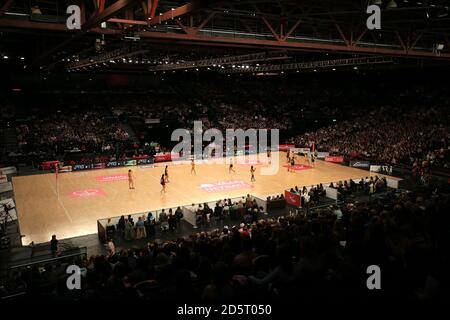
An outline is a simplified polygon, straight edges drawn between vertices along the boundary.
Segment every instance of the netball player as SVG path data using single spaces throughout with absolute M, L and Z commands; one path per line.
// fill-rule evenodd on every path
M 268 163 L 271 164 L 271 150 L 269 149 L 268 148 L 267 153 Z
M 128 170 L 128 175 L 129 189 L 134 189 L 134 185 L 133 180 L 132 170 L 130 170 L 132 169 Z
M 161 187 L 162 185 L 161 193 L 165 193 L 166 191 L 166 181 L 164 173 L 161 177 L 160 181 Z
M 294 170 L 295 162 L 295 156 L 292 156 L 291 159 L 290 165 L 289 167 L 291 172 L 292 172 L 296 171 Z
M 169 182 L 168 165 L 167 164 L 165 167 L 164 175 L 165 179 L 166 184 L 167 183 Z
M 314 153 L 311 153 L 311 163 L 312 167 L 315 167 L 315 157 Z
M 251 176 L 251 182 L 255 182 L 256 180 L 254 174 L 256 170 L 255 170 L 254 166 L 251 166 L 250 170 Z
M 308 165 L 311 165 L 310 157 L 310 155 L 311 157 L 310 152 L 305 152 L 304 155 L 304 159 L 306 163 L 307 161 Z
M 196 175 L 195 164 L 194 159 L 192 159 L 191 162 L 191 174 L 192 174 Z

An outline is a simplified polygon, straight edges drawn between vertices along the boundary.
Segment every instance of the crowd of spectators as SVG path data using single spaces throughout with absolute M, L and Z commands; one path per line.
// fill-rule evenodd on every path
M 268 88 L 253 82 L 235 83 L 222 82 L 220 85 L 212 84 L 205 86 L 200 83 L 195 83 L 191 84 L 190 91 L 195 93 L 195 98 L 196 104 L 201 111 L 208 116 L 208 122 L 205 126 L 210 126 L 222 130 L 239 128 L 246 129 L 251 128 L 272 129 L 276 128 L 281 130 L 288 129 L 292 124 L 288 114 L 290 105 L 285 103 L 289 99 L 277 100 L 267 92 L 273 93 L 275 89 L 268 90 Z
M 17 138 L 20 151 L 24 153 L 43 153 L 59 155 L 69 152 L 87 152 L 110 153 L 115 151 L 116 143 L 128 141 L 129 137 L 127 132 L 123 129 L 120 123 L 114 119 L 105 117 L 100 111 L 94 110 L 82 112 L 79 110 L 66 110 L 54 113 L 34 115 L 30 117 L 25 121 L 17 126 Z
M 256 199 L 255 199 L 249 195 L 241 199 L 233 201 L 230 199 L 225 199 L 217 201 L 213 209 L 207 203 L 196 205 L 193 204 L 189 209 L 196 214 L 196 225 L 200 227 L 212 226 L 216 226 L 220 223 L 222 224 L 227 221 L 240 221 L 243 223 L 248 223 L 256 221 L 265 214 L 263 207 L 258 206 Z
M 403 162 L 411 164 L 417 159 L 427 160 L 432 164 L 436 163 L 448 167 L 449 164 L 444 161 L 448 154 L 450 146 L 450 135 L 449 128 L 450 120 L 447 108 L 418 107 L 400 112 L 392 112 L 390 107 L 384 107 L 351 120 L 342 121 L 330 126 L 296 136 L 291 140 L 298 146 L 311 146 L 314 141 L 316 150 L 331 152 L 358 159 L 368 159 L 381 164 L 397 164 Z
M 300 147 L 315 145 L 316 150 L 329 152 L 356 159 L 365 159 L 382 164 L 391 164 L 420 162 L 420 167 L 450 167 L 449 132 L 450 122 L 446 100 L 442 100 L 442 91 L 425 90 L 425 84 L 414 90 L 404 89 L 398 93 L 393 89 L 379 98 L 384 101 L 392 98 L 392 103 L 379 106 L 378 100 L 366 101 L 359 96 L 377 98 L 363 85 L 354 85 L 349 90 L 337 85 L 333 87 L 323 87 L 316 83 L 294 83 L 281 78 L 279 83 L 243 78 L 219 82 L 195 81 L 191 83 L 167 83 L 148 94 L 106 96 L 103 102 L 98 102 L 98 96 L 88 96 L 77 106 L 50 108 L 46 111 L 34 113 L 26 121 L 17 123 L 17 138 L 21 153 L 47 152 L 61 154 L 68 150 L 104 154 L 115 153 L 120 157 L 124 152 L 118 152 L 122 144 L 130 139 L 129 132 L 125 130 L 123 124 L 141 123 L 141 127 L 135 128 L 138 139 L 132 149 L 143 151 L 146 141 L 142 130 L 156 121 L 162 125 L 171 121 L 178 127 L 191 128 L 194 120 L 202 120 L 204 129 L 213 127 L 222 130 L 232 128 L 252 128 L 281 129 L 284 138 Z M 335 121 L 333 125 L 321 126 L 325 123 L 332 123 L 331 118 Z M 436 101 L 435 105 L 428 106 L 428 101 Z M 329 119 L 323 124 L 316 119 Z M 305 132 L 307 127 L 314 129 Z
M 66 285 L 65 265 L 48 265 L 14 273 L 11 278 L 16 287 L 26 288 L 28 295 L 61 299 L 124 299 L 201 301 L 210 302 L 261 300 L 310 299 L 324 298 L 339 299 L 353 298 L 358 299 L 375 295 L 389 299 L 427 300 L 448 297 L 449 238 L 449 194 L 440 190 L 423 189 L 417 192 L 389 193 L 384 197 L 367 202 L 352 202 L 312 211 L 307 215 L 302 212 L 293 213 L 274 219 L 258 220 L 235 226 L 194 234 L 174 240 L 149 242 L 146 247 L 120 250 L 108 244 L 108 255 L 98 255 L 77 262 L 82 268 L 82 290 L 68 291 Z M 374 291 L 366 290 L 367 268 L 371 265 L 378 265 L 382 271 L 382 290 Z
M 371 176 L 371 177 L 362 178 L 359 182 L 356 182 L 352 179 L 336 182 L 338 183 L 332 183 L 328 186 L 331 188 L 337 189 L 338 193 L 338 199 L 342 199 L 351 195 L 355 195 L 357 192 L 368 195 L 372 195 L 378 193 L 383 192 L 387 190 L 387 181 L 385 177 L 381 177 L 375 176 L 376 177 Z

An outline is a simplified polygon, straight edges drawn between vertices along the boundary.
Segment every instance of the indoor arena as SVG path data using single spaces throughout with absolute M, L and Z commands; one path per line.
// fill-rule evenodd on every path
M 177 319 L 243 315 L 247 320 L 261 316 L 272 318 L 283 310 L 296 315 L 296 307 L 319 305 L 316 310 L 337 310 L 329 304 L 353 301 L 382 305 L 402 301 L 416 305 L 430 301 L 449 301 L 450 234 L 449 223 L 450 179 L 450 41 L 449 1 L 438 0 L 276 0 L 2 0 L 0 10 L 0 302 L 66 302 L 102 304 L 112 310 L 150 309 Z M 214 305 L 233 303 L 220 312 Z M 126 301 L 123 308 L 114 301 Z

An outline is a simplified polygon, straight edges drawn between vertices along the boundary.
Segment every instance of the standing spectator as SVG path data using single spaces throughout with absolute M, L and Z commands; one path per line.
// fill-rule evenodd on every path
M 177 227 L 178 230 L 181 226 L 181 219 L 183 219 L 183 209 L 182 211 L 181 207 L 177 207 L 176 212 L 175 210 L 175 215 Z
M 147 234 L 149 237 L 153 237 L 155 234 L 155 218 L 152 213 L 153 212 L 149 212 L 147 216 L 146 225 L 147 230 Z
M 125 221 L 124 238 L 125 240 L 129 241 L 134 240 L 135 236 L 135 233 L 134 228 L 130 221 L 127 218 Z
M 50 248 L 52 252 L 52 254 L 55 258 L 58 254 L 59 256 L 59 249 L 58 242 L 59 242 L 56 237 L 56 235 L 52 235 L 52 237 L 50 243 Z
M 166 211 L 165 213 L 165 209 L 162 209 L 162 211 L 159 215 L 159 219 L 160 227 L 162 231 L 167 231 L 169 228 L 168 221 L 168 217 Z
M 175 215 L 173 213 L 172 209 L 169 209 L 168 222 L 169 231 L 173 231 L 172 232 L 176 230 L 177 221 Z
M 147 236 L 145 226 L 144 218 L 139 216 L 138 221 L 136 224 L 136 239 L 140 239 L 148 237 Z

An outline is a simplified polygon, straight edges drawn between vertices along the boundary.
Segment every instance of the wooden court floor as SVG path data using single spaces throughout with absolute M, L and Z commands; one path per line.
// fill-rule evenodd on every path
M 98 232 L 96 220 L 117 216 L 177 206 L 242 196 L 249 193 L 264 199 L 269 195 L 284 193 L 285 189 L 298 186 L 326 183 L 347 179 L 357 179 L 371 175 L 367 171 L 322 161 L 316 161 L 315 166 L 310 169 L 288 172 L 286 166 L 286 153 L 272 153 L 272 158 L 278 157 L 280 169 L 276 175 L 261 175 L 261 168 L 267 165 L 267 155 L 252 156 L 249 161 L 259 161 L 255 174 L 256 182 L 250 182 L 250 164 L 234 164 L 236 173 L 229 173 L 228 164 L 196 164 L 196 174 L 191 174 L 191 167 L 190 163 L 169 165 L 169 181 L 166 194 L 161 194 L 160 178 L 164 171 L 164 164 L 155 167 L 147 166 L 125 167 L 64 173 L 60 173 L 56 184 L 55 174 L 45 174 L 13 177 L 13 184 L 22 238 L 22 243 L 26 245 L 33 241 L 37 243 L 49 241 L 53 233 L 60 239 L 90 234 Z M 128 169 L 133 169 L 135 189 L 130 191 L 126 177 Z M 297 158 L 299 163 L 306 164 L 304 159 Z M 243 160 L 235 157 L 234 161 Z

